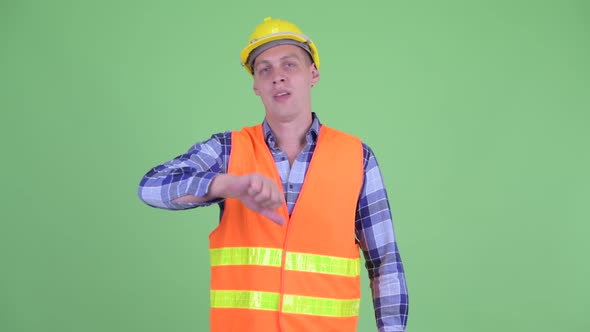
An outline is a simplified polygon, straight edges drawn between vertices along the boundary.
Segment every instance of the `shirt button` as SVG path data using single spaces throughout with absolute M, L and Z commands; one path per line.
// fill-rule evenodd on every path
M 293 189 L 293 184 L 289 184 L 289 188 L 292 189 Z
M 287 159 L 285 157 L 281 157 L 281 160 L 284 161 Z

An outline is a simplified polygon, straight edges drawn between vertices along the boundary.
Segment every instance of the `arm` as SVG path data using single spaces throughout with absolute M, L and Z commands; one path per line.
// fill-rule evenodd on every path
M 377 326 L 380 332 L 406 331 L 406 326 L 408 311 L 408 297 L 403 267 L 396 243 L 389 204 L 381 173 L 376 159 L 369 147 L 363 144 L 365 160 L 364 168 L 365 174 L 357 208 L 356 229 L 357 239 L 365 257 L 373 298 Z
M 239 200 L 252 210 L 259 213 L 280 225 L 284 224 L 284 218 L 274 210 L 284 204 L 284 196 L 273 180 L 258 174 L 248 174 L 241 176 L 226 174 L 227 164 L 229 157 L 231 133 L 213 135 L 211 139 L 194 145 L 187 153 L 178 157 L 173 160 L 153 168 L 142 178 L 139 188 L 139 196 L 142 201 L 151 206 L 170 210 L 185 209 L 208 205 L 221 201 L 225 198 L 235 198 Z

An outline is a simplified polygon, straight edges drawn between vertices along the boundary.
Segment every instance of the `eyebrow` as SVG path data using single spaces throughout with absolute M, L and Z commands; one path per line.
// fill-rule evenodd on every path
M 289 58 L 294 58 L 298 60 L 301 60 L 297 55 L 296 53 L 291 53 L 286 55 L 285 55 L 280 58 L 279 61 L 282 61 Z M 268 64 L 272 63 L 268 60 L 264 60 L 255 60 L 254 68 L 255 66 L 255 68 L 264 63 Z

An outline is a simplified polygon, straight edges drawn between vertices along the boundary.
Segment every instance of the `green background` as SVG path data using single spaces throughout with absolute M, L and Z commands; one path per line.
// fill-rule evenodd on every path
M 292 20 L 317 43 L 322 61 L 320 84 L 314 89 L 313 108 L 324 123 L 358 136 L 373 148 L 381 164 L 390 199 L 410 294 L 409 331 L 590 331 L 589 203 L 590 9 L 589 1 L 358 1 L 354 2 L 200 1 L 0 1 L 0 85 L 2 201 L 0 231 L 0 331 L 206 331 L 208 318 L 208 269 L 207 234 L 217 225 L 218 208 L 173 212 L 149 208 L 139 201 L 136 192 L 140 178 L 149 168 L 185 152 L 194 142 L 208 138 L 211 134 L 261 122 L 264 113 L 260 102 L 253 93 L 249 75 L 239 65 L 239 53 L 255 26 L 267 15 Z M 359 331 L 375 331 L 368 284 L 365 277 Z

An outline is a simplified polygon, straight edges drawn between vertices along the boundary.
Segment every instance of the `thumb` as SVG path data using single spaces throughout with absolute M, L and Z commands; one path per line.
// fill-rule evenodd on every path
M 275 223 L 282 226 L 285 222 L 285 218 L 279 213 L 275 211 L 267 209 L 265 209 L 260 212 L 260 214 L 268 218 Z

